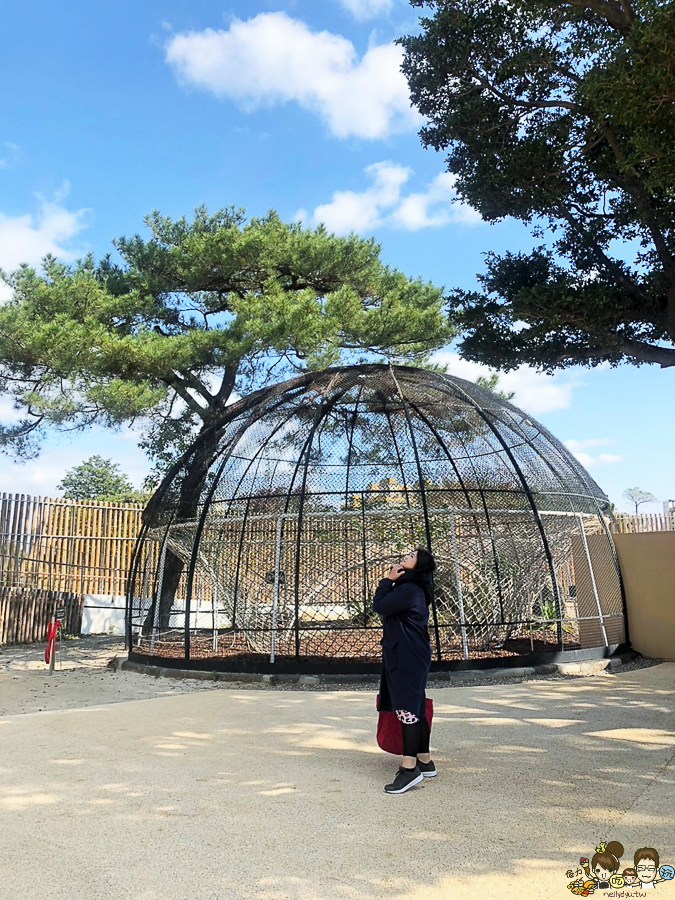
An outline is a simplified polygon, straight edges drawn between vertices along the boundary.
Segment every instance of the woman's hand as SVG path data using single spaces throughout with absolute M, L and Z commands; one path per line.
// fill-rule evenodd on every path
M 391 580 L 395 581 L 406 571 L 404 567 L 399 564 L 395 564 L 390 570 L 386 577 Z

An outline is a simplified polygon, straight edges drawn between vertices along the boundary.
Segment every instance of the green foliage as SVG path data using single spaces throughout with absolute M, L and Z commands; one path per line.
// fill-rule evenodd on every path
M 142 443 L 160 471 L 193 440 L 197 431 L 217 419 L 235 390 L 242 393 L 298 371 L 364 359 L 423 364 L 431 351 L 447 343 L 454 333 L 444 312 L 442 290 L 383 265 L 375 240 L 331 235 L 321 226 L 313 230 L 282 222 L 275 213 L 247 220 L 242 210 L 224 209 L 212 216 L 200 207 L 192 219 L 172 220 L 155 212 L 145 220 L 151 236 L 118 239 L 115 245 L 123 261 L 117 265 L 108 256 L 97 263 L 90 257 L 69 268 L 47 257 L 43 275 L 25 266 L 4 278 L 13 288 L 13 299 L 0 308 L 0 386 L 26 414 L 20 425 L 0 430 L 0 445 L 26 455 L 35 454 L 39 427 L 49 424 L 63 430 L 85 428 L 95 422 L 112 427 L 138 421 L 144 428 Z
M 476 384 L 491 391 L 506 401 L 512 400 L 515 395 L 514 391 L 508 392 L 498 390 L 499 377 L 498 373 L 493 373 L 488 376 L 478 376 L 476 380 Z
M 420 135 L 424 144 L 447 153 L 447 169 L 456 175 L 458 193 L 490 222 L 510 216 L 529 224 L 540 239 L 547 224 L 553 234 L 548 243 L 526 253 L 488 254 L 481 291 L 454 290 L 449 304 L 465 334 L 459 351 L 468 358 L 509 370 L 525 362 L 549 371 L 577 364 L 621 363 L 675 365 L 675 58 L 675 19 L 672 2 L 641 0 L 616 3 L 596 0 L 410 0 L 430 14 L 421 19 L 422 33 L 401 39 L 413 102 L 428 120 Z
M 148 499 L 148 495 L 136 490 L 127 476 L 119 471 L 119 465 L 98 455 L 94 455 L 68 471 L 57 488 L 63 491 L 64 498 L 80 500 L 91 499 L 125 502 L 143 502 Z
M 558 617 L 556 605 L 552 597 L 548 596 L 540 599 L 534 611 L 535 615 L 539 616 L 541 620 L 547 623 L 553 623 Z

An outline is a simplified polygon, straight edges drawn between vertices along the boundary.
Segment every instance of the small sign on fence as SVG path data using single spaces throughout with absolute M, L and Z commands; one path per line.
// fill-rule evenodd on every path
M 66 606 L 56 606 L 56 620 L 60 622 L 64 622 L 66 618 Z
M 266 573 L 265 578 L 266 583 L 273 585 L 275 584 L 275 572 L 271 571 Z M 281 586 L 281 584 L 285 584 L 285 571 L 278 571 L 278 582 Z

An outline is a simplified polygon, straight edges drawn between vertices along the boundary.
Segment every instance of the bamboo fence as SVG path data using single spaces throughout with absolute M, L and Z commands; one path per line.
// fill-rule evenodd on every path
M 58 607 L 65 607 L 64 631 L 80 634 L 84 594 L 124 595 L 127 574 L 144 505 L 71 500 L 3 493 L 0 499 L 0 645 L 44 640 L 48 623 Z
M 83 594 L 124 595 L 126 579 L 136 538 L 141 526 L 142 503 L 125 504 L 87 500 L 81 501 L 3 493 L 0 498 L 0 644 L 17 643 L 44 639 L 47 625 L 57 605 L 66 607 L 65 630 L 75 634 L 80 632 Z M 663 515 L 620 515 L 612 523 L 612 530 L 618 533 L 675 531 L 675 517 Z
M 78 501 L 4 493 L 0 499 L 0 586 L 29 588 L 70 593 L 124 594 L 126 574 L 130 562 L 136 536 L 139 530 L 143 505 L 96 502 L 89 500 Z
M 70 634 L 79 634 L 81 629 L 83 605 L 83 598 L 81 594 L 76 594 L 12 587 L 0 587 L 0 645 L 46 641 L 47 627 L 58 607 L 64 607 L 65 614 L 62 624 L 64 631 Z
M 618 533 L 639 533 L 669 531 L 675 531 L 675 516 L 671 515 L 655 514 L 642 514 L 638 515 L 622 514 L 618 514 L 612 524 L 612 530 Z

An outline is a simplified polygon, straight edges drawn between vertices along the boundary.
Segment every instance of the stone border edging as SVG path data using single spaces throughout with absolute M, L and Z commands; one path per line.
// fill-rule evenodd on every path
M 357 683 L 378 683 L 378 675 L 349 674 L 339 675 L 234 673 L 188 669 L 179 669 L 147 665 L 131 661 L 123 657 L 115 657 L 108 665 L 115 671 L 127 671 L 157 677 L 180 679 L 193 679 L 203 681 L 243 683 L 258 683 L 267 685 L 284 684 L 297 684 L 303 686 L 312 686 Z M 523 667 L 463 670 L 443 672 L 431 672 L 428 677 L 428 686 L 439 687 L 463 681 L 488 681 L 499 678 L 521 678 L 532 676 L 557 674 L 566 675 L 596 675 L 607 669 L 614 669 L 638 657 L 637 653 L 632 652 L 607 659 L 594 659 L 569 662 L 544 664 L 528 667 Z

